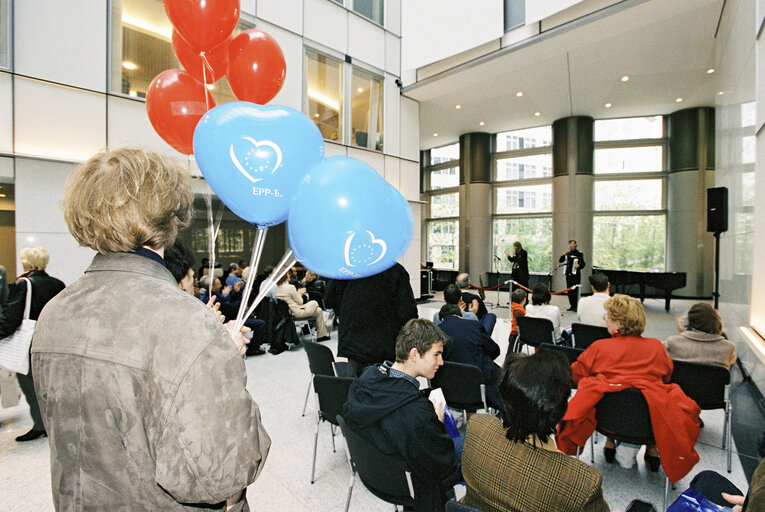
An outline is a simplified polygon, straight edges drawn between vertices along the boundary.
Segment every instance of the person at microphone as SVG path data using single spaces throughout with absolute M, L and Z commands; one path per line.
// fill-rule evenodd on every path
M 576 285 L 581 283 L 581 270 L 585 267 L 585 263 L 582 252 L 577 249 L 577 241 L 574 239 L 569 239 L 569 250 L 559 257 L 559 263 L 565 263 L 565 269 L 566 285 L 568 289 Z M 573 289 L 568 292 L 568 297 L 570 305 L 567 311 L 577 311 L 578 293 L 578 289 Z
M 516 283 L 528 288 L 529 284 L 528 256 L 527 252 L 519 241 L 515 241 L 513 244 L 513 256 L 506 249 L 504 252 L 510 262 L 512 262 L 512 271 L 511 269 L 512 278 L 515 282 L 512 289 L 515 290 L 517 287 Z

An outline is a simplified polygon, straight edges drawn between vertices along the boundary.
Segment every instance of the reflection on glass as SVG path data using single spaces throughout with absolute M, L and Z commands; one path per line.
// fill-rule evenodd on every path
M 515 241 L 519 241 L 528 253 L 529 271 L 534 272 L 550 272 L 552 268 L 552 219 L 548 217 L 539 217 L 535 218 L 501 219 L 495 219 L 493 223 L 493 254 L 501 259 L 494 260 L 499 272 L 510 272 L 511 264 L 504 254 L 503 250 L 507 250 L 512 254 L 513 250 L 512 246 Z
M 430 217 L 434 218 L 447 217 L 455 217 L 459 216 L 459 193 L 452 193 L 450 194 L 445 194 L 435 195 L 430 197 Z
M 749 136 L 745 136 L 741 138 L 742 147 L 741 160 L 741 164 L 754 164 L 756 157 L 756 137 L 753 135 Z
M 594 216 L 593 221 L 593 265 L 610 269 L 615 269 L 645 271 L 664 271 L 665 265 L 665 245 L 666 219 L 665 215 L 634 216 Z
M 751 101 L 753 102 L 742 103 L 740 107 L 741 109 L 741 127 L 754 127 L 756 123 L 756 101 Z
M 449 145 L 437 148 L 432 148 L 430 154 L 430 164 L 434 165 L 445 162 L 459 159 L 459 143 Z
M 624 140 L 650 138 L 663 138 L 663 121 L 662 116 L 653 116 L 651 117 L 644 117 L 626 118 L 602 120 L 596 120 L 594 124 L 594 129 L 595 133 L 594 138 L 596 141 L 617 140 Z
M 753 264 L 754 220 L 754 213 L 749 209 L 745 211 L 738 210 L 734 212 L 734 242 L 735 246 L 734 257 L 734 274 L 751 276 L 753 269 Z
M 551 126 L 538 127 L 499 133 L 496 136 L 496 151 L 499 152 L 531 148 L 545 146 L 550 146 L 552 143 L 552 133 Z
M 383 25 L 384 21 L 383 17 L 384 11 L 384 0 L 353 0 L 353 10 L 358 13 L 368 18 L 378 24 Z
M 741 185 L 741 194 L 740 207 L 747 207 L 745 206 L 754 207 L 755 189 L 755 172 L 744 172 L 740 175 Z
M 352 75 L 352 144 L 358 146 L 379 151 L 383 151 L 383 113 L 382 78 L 354 67 Z
M 497 160 L 497 181 L 547 177 L 552 176 L 552 153 L 546 153 L 544 154 L 502 159 Z
M 649 180 L 629 180 L 607 181 L 596 181 L 594 185 L 595 211 L 651 210 L 658 210 L 662 208 L 662 179 L 651 179 Z
M 9 60 L 10 50 L 10 28 L 9 5 L 9 0 L 0 0 L 0 68 L 9 69 L 10 64 Z
M 324 139 L 340 141 L 342 132 L 342 62 L 318 53 L 306 50 L 306 94 L 308 101 L 308 116 L 317 126 L 321 132 Z
M 459 185 L 459 167 L 451 167 L 453 168 L 443 169 L 431 172 L 430 177 L 430 189 L 435 190 L 452 187 L 455 187 Z
M 594 170 L 595 174 L 614 173 L 641 172 L 655 172 L 662 171 L 663 165 L 663 146 L 648 146 L 646 147 L 610 148 L 605 148 L 595 149 L 594 154 Z
M 502 214 L 541 212 L 550 212 L 552 208 L 552 184 L 538 185 L 510 187 L 502 187 L 496 189 L 496 214 Z
M 457 270 L 459 267 L 458 255 L 459 251 L 458 239 L 459 225 L 459 221 L 454 220 L 452 221 L 427 221 L 427 261 L 433 262 L 435 268 L 442 269 Z

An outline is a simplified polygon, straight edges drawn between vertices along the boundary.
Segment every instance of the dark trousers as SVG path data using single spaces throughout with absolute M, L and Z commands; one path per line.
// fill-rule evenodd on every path
M 568 297 L 571 309 L 577 310 L 578 298 L 579 290 L 575 288 L 568 292 Z M 569 288 L 575 285 L 580 283 L 581 274 L 571 275 L 566 274 L 566 287 Z
M 362 371 L 367 367 L 372 365 L 376 363 L 370 363 L 362 362 L 348 357 L 347 364 L 347 376 L 351 378 L 355 378 L 361 375 Z
M 44 430 L 44 426 L 42 420 L 35 392 L 31 367 L 28 375 L 17 374 L 18 381 L 22 391 L 29 405 L 31 416 L 33 420 L 33 430 Z

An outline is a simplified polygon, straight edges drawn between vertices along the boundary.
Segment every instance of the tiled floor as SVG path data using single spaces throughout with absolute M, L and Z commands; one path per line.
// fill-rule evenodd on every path
M 316 483 L 310 485 L 310 467 L 315 425 L 315 405 L 311 398 L 305 417 L 300 417 L 309 380 L 307 361 L 302 349 L 297 348 L 276 356 L 270 354 L 248 359 L 246 363 L 249 378 L 248 389 L 261 408 L 263 420 L 273 442 L 266 466 L 258 480 L 248 488 L 248 497 L 252 510 L 277 511 L 343 510 L 350 475 L 344 453 L 342 438 L 337 438 L 337 452 L 332 453 L 329 426 L 321 423 L 316 470 Z M 47 438 L 25 443 L 15 443 L 14 437 L 26 431 L 32 424 L 23 398 L 18 407 L 0 410 L 0 512 L 21 509 L 40 511 L 53 510 L 50 489 L 48 450 Z M 615 464 L 605 464 L 602 453 L 602 442 L 596 445 L 594 466 L 604 474 L 604 495 L 612 509 L 623 509 L 634 497 L 649 501 L 660 507 L 664 484 L 663 473 L 650 473 L 643 462 L 641 451 L 637 465 L 631 469 L 624 469 Z M 693 474 L 703 469 L 713 469 L 724 473 L 725 453 L 720 446 L 722 435 L 722 411 L 704 411 L 702 415 L 705 425 L 697 446 L 702 460 L 690 475 L 678 483 L 676 491 L 670 493 L 671 498 L 686 488 Z M 675 300 L 672 304 L 674 310 L 667 314 L 659 300 L 647 300 L 645 306 L 650 318 L 646 335 L 662 339 L 674 331 L 674 313 L 686 309 L 692 302 Z M 351 503 L 351 511 L 390 511 L 391 507 L 374 498 L 357 480 Z M 508 309 L 496 309 L 499 319 L 493 337 L 503 350 L 497 361 L 503 361 L 509 327 L 507 321 Z M 747 489 L 747 480 L 735 452 L 731 480 L 742 489 Z M 420 316 L 429 319 L 442 303 L 437 301 L 420 305 Z M 554 297 L 553 303 L 565 309 L 567 305 L 564 297 Z M 574 313 L 564 313 L 564 324 L 568 325 L 574 317 Z M 336 331 L 327 345 L 336 350 Z M 589 463 L 589 447 L 585 447 L 582 460 Z M 757 421 L 757 415 L 746 414 L 746 421 Z M 734 409 L 734 434 L 738 412 Z M 488 300 L 496 301 L 496 294 L 492 293 Z M 458 488 L 458 495 L 465 492 Z

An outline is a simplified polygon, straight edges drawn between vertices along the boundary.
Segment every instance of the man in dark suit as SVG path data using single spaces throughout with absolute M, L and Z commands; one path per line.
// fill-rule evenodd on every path
M 577 241 L 574 239 L 569 239 L 569 251 L 560 256 L 559 263 L 565 263 L 566 267 L 565 269 L 566 285 L 569 288 L 581 283 L 581 271 L 585 266 L 585 261 L 583 257 L 583 253 L 577 249 Z M 570 305 L 569 311 L 577 311 L 577 307 L 579 292 L 578 288 L 568 291 L 568 297 Z
M 471 312 L 475 314 L 487 333 L 491 335 L 495 326 L 497 318 L 494 313 L 489 313 L 482 299 L 477 295 L 469 292 L 470 281 L 469 274 L 465 273 L 461 273 L 456 277 L 455 284 L 461 289 L 462 299 L 465 304 L 467 311 Z
M 461 318 L 461 312 L 458 306 L 451 304 L 446 304 L 440 309 L 439 316 L 441 320 L 439 327 L 452 339 L 452 343 L 445 345 L 443 354 L 444 360 L 476 366 L 482 370 L 487 402 L 489 406 L 498 409 L 500 408 L 500 398 L 497 383 L 497 375 L 498 367 L 493 361 L 500 355 L 500 348 L 484 330 L 479 323 Z

